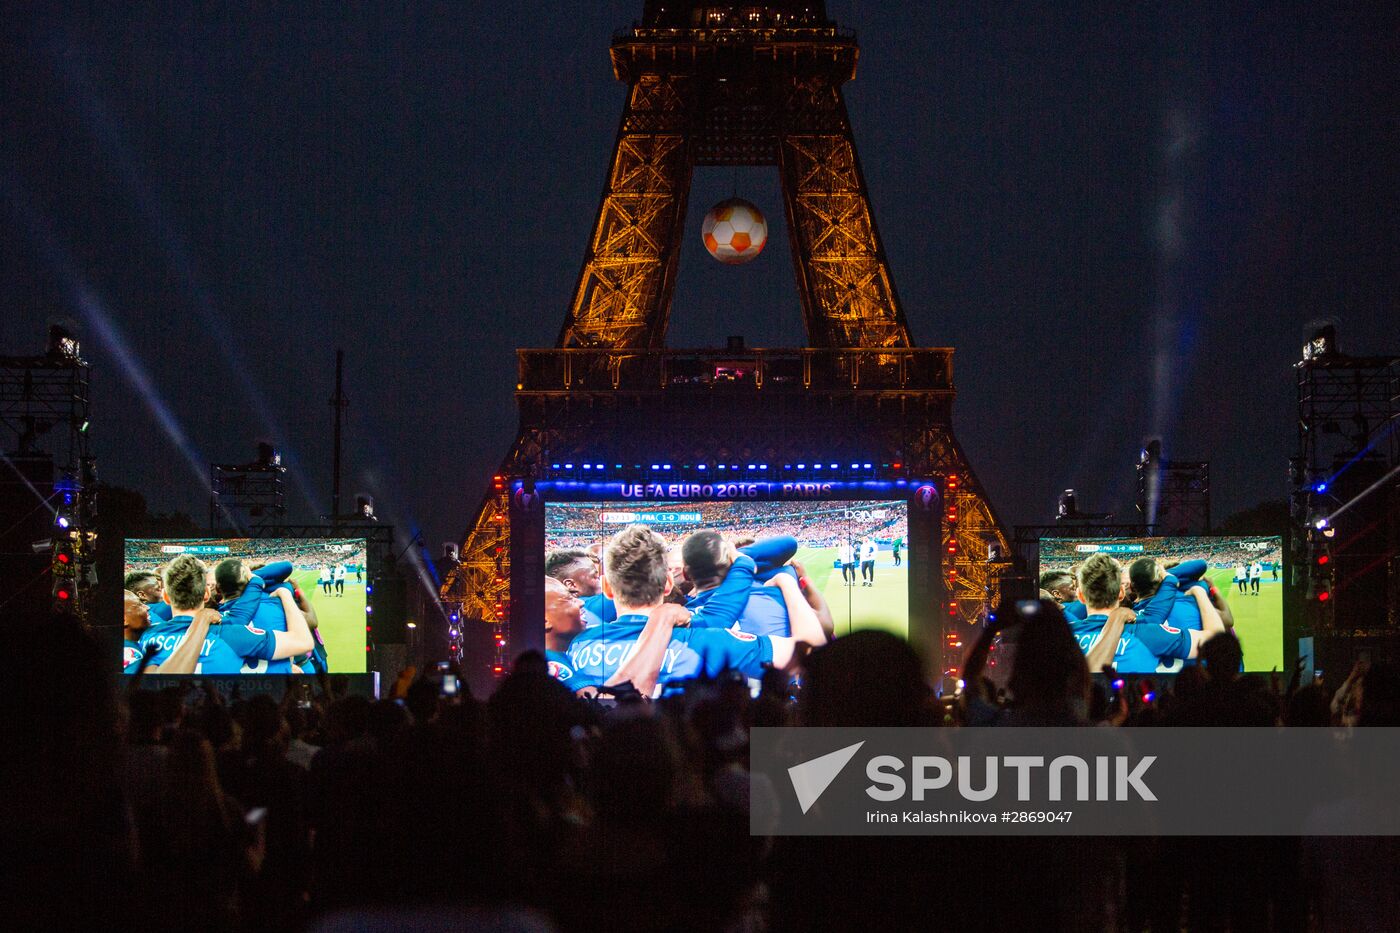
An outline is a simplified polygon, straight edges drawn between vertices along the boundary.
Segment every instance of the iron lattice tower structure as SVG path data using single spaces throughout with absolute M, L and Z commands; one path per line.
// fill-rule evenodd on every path
M 444 601 L 465 620 L 478 619 L 496 625 L 497 664 L 504 663 L 510 577 L 508 495 L 512 478 L 537 478 L 591 450 L 621 470 L 639 468 L 666 448 L 676 464 L 750 456 L 772 467 L 804 457 L 873 460 L 909 475 L 945 477 L 944 558 L 950 616 L 978 622 L 1012 553 L 1007 537 L 952 433 L 952 350 L 914 348 L 874 219 L 842 91 L 857 69 L 856 37 L 828 19 L 822 3 L 805 0 L 741 4 L 646 0 L 642 22 L 614 38 L 610 52 L 616 78 L 627 85 L 627 98 L 593 231 L 555 350 L 521 350 L 518 389 L 520 432 L 478 510 L 442 590 Z M 776 166 L 809 346 L 798 350 L 669 351 L 664 347 L 692 174 L 696 166 Z M 635 431 L 655 416 L 688 426 L 683 439 Z M 703 374 L 720 362 L 741 377 L 718 387 Z M 619 449 L 638 436 L 654 438 L 647 451 Z

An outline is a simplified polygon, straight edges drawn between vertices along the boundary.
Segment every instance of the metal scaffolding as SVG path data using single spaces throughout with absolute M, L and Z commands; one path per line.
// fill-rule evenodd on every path
M 41 357 L 0 356 L 0 428 L 5 432 L 5 459 L 24 481 L 11 487 L 34 496 L 33 510 L 45 513 L 52 519 L 48 571 L 53 606 L 85 618 L 90 609 L 90 591 L 96 582 L 95 565 L 96 533 L 94 529 L 96 466 L 89 449 L 90 389 L 89 364 L 81 358 L 77 340 L 60 326 L 50 329 L 48 352 Z M 41 460 L 52 462 L 48 477 L 36 474 L 32 465 Z M 32 600 L 35 580 L 15 582 L 27 588 L 26 604 Z M 22 471 L 16 464 L 32 464 Z
M 1295 581 L 1304 594 L 1304 628 L 1319 635 L 1340 632 L 1362 635 L 1383 629 L 1393 632 L 1400 626 L 1396 603 L 1397 547 L 1400 543 L 1400 489 L 1393 475 L 1385 478 L 1400 462 L 1400 357 L 1351 357 L 1338 353 L 1330 329 L 1313 338 L 1296 368 L 1297 414 L 1297 446 L 1291 469 Z M 1356 602 L 1364 588 L 1389 612 L 1379 620 L 1372 616 L 1376 607 Z M 1388 576 L 1371 587 L 1361 587 L 1359 577 Z

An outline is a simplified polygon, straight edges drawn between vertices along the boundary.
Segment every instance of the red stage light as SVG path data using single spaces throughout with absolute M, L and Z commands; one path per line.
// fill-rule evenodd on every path
M 57 598 L 61 601 L 67 601 L 71 596 L 70 592 L 65 589 L 59 589 L 56 593 Z
M 1330 559 L 1329 555 L 1325 554 L 1319 556 L 1317 560 L 1318 565 L 1325 565 L 1329 563 Z
M 71 558 L 67 553 L 61 553 L 57 555 L 58 561 L 63 564 L 68 564 Z
M 1317 594 L 1317 598 L 1319 602 L 1327 602 L 1330 598 L 1330 592 L 1325 590 Z

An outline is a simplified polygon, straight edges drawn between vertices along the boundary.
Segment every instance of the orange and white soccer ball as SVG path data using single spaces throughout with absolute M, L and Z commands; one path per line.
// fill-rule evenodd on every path
M 742 199 L 734 198 L 717 203 L 705 216 L 702 226 L 702 235 L 706 248 L 714 258 L 725 264 L 742 264 L 751 261 L 761 253 L 767 238 L 767 224 L 763 214 L 754 204 Z

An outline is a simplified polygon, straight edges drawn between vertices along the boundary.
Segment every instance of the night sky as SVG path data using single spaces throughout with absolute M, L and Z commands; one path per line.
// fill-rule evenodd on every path
M 292 519 L 311 519 L 330 510 L 330 410 L 335 348 L 348 354 L 347 493 L 371 491 L 383 518 L 422 532 L 429 545 L 459 536 L 515 431 L 515 347 L 553 345 L 564 316 L 596 210 L 624 96 L 607 63 L 610 34 L 640 16 L 641 0 L 580 3 L 337 3 L 140 3 L 4 4 L 0 16 L 0 354 L 41 353 L 48 320 L 72 318 L 95 370 L 94 442 L 102 479 L 144 491 L 154 507 L 207 515 L 207 462 L 252 460 L 255 442 L 269 439 L 284 452 Z M 1347 353 L 1399 353 L 1400 51 L 1393 4 L 1100 4 L 882 3 L 833 0 L 828 10 L 861 38 L 860 72 L 846 93 L 878 223 L 916 342 L 956 347 L 956 431 L 1007 524 L 1049 521 L 1060 489 L 1076 486 L 1083 509 L 1129 512 L 1136 454 L 1145 435 L 1161 434 L 1169 457 L 1212 460 L 1215 516 L 1284 495 L 1294 433 L 1292 368 L 1311 320 L 1334 318 Z M 775 169 L 700 169 L 696 174 L 669 340 L 672 347 L 711 345 L 741 333 L 756 347 L 804 343 Z M 770 248 L 749 267 L 722 267 L 705 254 L 697 232 L 706 207 L 736 191 L 768 212 Z

